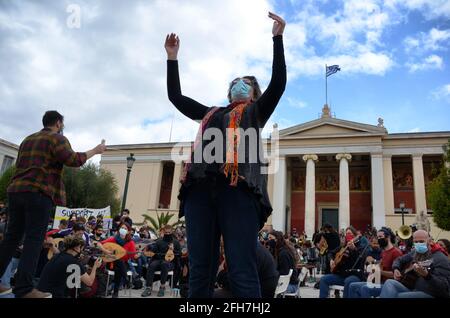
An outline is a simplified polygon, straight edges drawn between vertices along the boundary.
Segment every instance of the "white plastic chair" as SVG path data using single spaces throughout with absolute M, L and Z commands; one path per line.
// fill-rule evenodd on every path
M 276 297 L 281 294 L 282 295 L 285 293 L 288 287 L 293 270 L 291 268 L 288 275 L 280 275 L 276 289 L 274 294 L 274 298 L 278 298 Z

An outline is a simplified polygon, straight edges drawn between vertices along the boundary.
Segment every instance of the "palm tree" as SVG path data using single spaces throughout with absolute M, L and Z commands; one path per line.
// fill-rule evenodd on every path
M 160 230 L 161 229 L 166 225 L 167 225 L 174 215 L 174 214 L 169 212 L 165 213 L 164 212 L 160 214 L 157 212 L 157 216 L 156 220 L 155 218 L 151 216 L 146 214 L 142 214 L 145 220 L 150 222 L 149 228 L 156 234 L 158 234 Z M 178 226 L 184 226 L 185 221 L 179 220 L 178 221 L 170 225 L 175 228 Z

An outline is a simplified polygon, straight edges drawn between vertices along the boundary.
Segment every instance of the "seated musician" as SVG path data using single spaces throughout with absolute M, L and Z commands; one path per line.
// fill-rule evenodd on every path
M 114 298 L 118 298 L 118 294 L 122 281 L 127 278 L 128 260 L 132 258 L 139 258 L 136 249 L 135 242 L 131 238 L 131 226 L 127 223 L 121 223 L 118 227 L 118 232 L 116 235 L 109 238 L 101 242 L 101 244 L 110 243 L 115 243 L 119 245 L 124 248 L 127 253 L 120 259 L 113 262 L 114 274 L 114 288 L 112 296 Z M 104 246 L 99 245 L 100 248 L 104 250 Z
M 427 231 L 421 230 L 417 230 L 413 235 L 414 249 L 408 254 L 398 258 L 393 262 L 394 275 L 394 279 L 390 279 L 385 282 L 381 291 L 380 298 L 450 298 L 450 262 L 446 255 L 439 250 L 432 250 L 431 243 L 431 239 Z
M 84 223 L 78 222 L 73 225 L 73 227 L 62 230 L 52 235 L 55 238 L 63 238 L 69 235 L 73 235 L 75 236 L 83 239 L 85 243 L 85 247 L 89 246 L 90 244 L 90 240 L 89 235 L 86 231 L 85 228 Z
M 53 298 L 65 298 L 69 296 L 69 290 L 67 283 L 69 276 L 74 274 L 74 271 L 70 270 L 69 266 L 74 265 L 78 266 L 80 275 L 80 281 L 88 286 L 92 285 L 96 276 L 96 270 L 101 264 L 101 259 L 97 259 L 90 274 L 87 274 L 84 266 L 80 263 L 79 259 L 85 243 L 83 239 L 73 236 L 66 236 L 64 240 L 64 250 L 60 253 L 52 258 L 45 266 L 41 274 L 37 289 L 43 292 L 51 293 Z
M 154 254 L 148 266 L 147 271 L 146 287 L 141 296 L 143 297 L 147 297 L 151 296 L 154 277 L 154 273 L 157 271 L 161 271 L 160 286 L 158 297 L 163 297 L 165 293 L 165 286 L 168 276 L 168 272 L 174 270 L 177 265 L 179 268 L 179 258 L 181 254 L 181 250 L 179 242 L 173 238 L 173 226 L 167 225 L 162 228 L 163 237 L 159 239 L 151 246 L 151 250 Z M 168 262 L 165 258 L 170 247 L 173 251 L 175 258 Z
M 93 242 L 100 242 L 104 240 L 105 240 L 105 238 L 103 230 L 103 226 L 101 224 L 97 224 L 99 225 L 96 225 L 92 232 L 90 236 L 90 238 L 92 241 Z
M 395 235 L 390 228 L 382 227 L 377 233 L 378 245 L 382 248 L 381 259 L 381 284 L 383 284 L 386 280 L 394 277 L 392 266 L 395 260 L 404 254 L 398 248 L 394 246 L 395 242 Z M 378 297 L 381 292 L 381 287 L 371 287 L 365 282 L 355 282 L 350 284 L 348 298 L 365 298 Z M 377 259 L 369 254 L 366 261 L 370 263 Z
M 275 247 L 273 256 L 277 265 L 277 269 L 280 275 L 288 275 L 290 270 L 292 269 L 292 273 L 288 287 L 286 293 L 296 293 L 298 290 L 298 282 L 299 284 L 297 265 L 299 258 L 298 254 L 293 247 L 290 247 L 284 238 L 282 233 L 278 231 L 274 231 L 269 234 L 269 241 L 274 242 Z
M 348 297 L 349 285 L 354 282 L 360 282 L 363 278 L 364 268 L 367 252 L 367 240 L 360 240 L 361 236 L 357 236 L 357 231 L 351 226 L 345 230 L 345 245 L 342 249 L 339 248 L 331 252 L 331 257 L 334 259 L 330 261 L 330 268 L 333 273 L 324 275 L 320 280 L 319 287 L 320 291 L 319 298 L 327 298 L 329 293 L 329 286 L 336 285 L 344 286 L 344 298 Z M 340 262 L 335 264 L 336 257 L 341 254 L 345 248 L 345 251 Z

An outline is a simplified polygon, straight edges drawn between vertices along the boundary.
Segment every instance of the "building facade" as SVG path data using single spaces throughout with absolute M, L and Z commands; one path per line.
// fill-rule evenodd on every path
M 7 141 L 0 138 L 0 175 L 15 163 L 18 154 L 19 146 Z
M 298 232 L 305 231 L 309 237 L 326 222 L 339 229 L 351 225 L 363 231 L 369 226 L 381 227 L 386 225 L 398 230 L 402 223 L 402 205 L 404 214 L 404 223 L 408 225 L 415 223 L 416 214 L 423 210 L 429 216 L 433 236 L 450 238 L 450 233 L 441 231 L 434 226 L 426 195 L 427 183 L 432 180 L 443 160 L 444 148 L 450 137 L 450 132 L 434 132 L 389 134 L 380 118 L 377 125 L 370 125 L 333 118 L 326 104 L 319 119 L 281 130 L 274 125 L 272 136 L 279 135 L 277 153 L 274 157 L 274 141 L 268 140 L 264 141 L 271 154 L 270 165 L 276 164 L 278 168 L 274 174 L 269 174 L 268 189 L 274 211 L 268 222 L 276 229 L 288 232 L 294 227 Z M 136 159 L 131 175 L 126 205 L 131 211 L 133 218 L 140 220 L 142 214 L 155 214 L 159 212 L 178 212 L 179 204 L 177 197 L 182 167 L 182 162 L 172 162 L 172 153 L 177 153 L 191 144 L 159 143 L 153 144 L 109 146 L 101 161 L 101 166 L 111 171 L 116 177 L 122 194 L 126 175 L 126 157 L 133 152 Z

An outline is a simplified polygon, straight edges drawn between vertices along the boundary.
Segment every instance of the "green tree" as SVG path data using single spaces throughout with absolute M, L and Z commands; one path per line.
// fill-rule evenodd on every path
M 79 208 L 83 207 L 94 208 L 103 208 L 107 206 L 111 206 L 112 217 L 116 215 L 120 212 L 120 200 L 117 198 L 118 190 L 117 182 L 111 172 L 100 168 L 100 167 L 92 163 L 89 163 L 80 168 L 74 168 L 64 167 L 63 180 L 65 186 L 67 198 L 67 204 L 69 208 Z
M 444 156 L 444 161 L 440 169 L 439 175 L 431 181 L 428 185 L 427 193 L 428 195 L 428 201 L 433 212 L 433 218 L 436 225 L 441 229 L 446 231 L 450 231 L 450 139 L 448 143 L 444 148 L 445 155 Z
M 7 200 L 7 188 L 10 184 L 11 180 L 15 173 L 15 165 L 14 165 L 5 170 L 4 172 L 0 177 L 0 201 L 6 202 Z
M 157 217 L 156 219 L 153 217 L 146 214 L 142 214 L 145 220 L 150 222 L 149 227 L 155 234 L 158 234 L 161 228 L 162 228 L 169 223 L 172 218 L 175 214 L 169 212 L 165 213 L 164 212 L 160 214 L 157 211 Z M 172 224 L 169 224 L 175 227 L 179 225 L 184 225 L 184 221 L 180 220 Z

